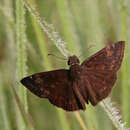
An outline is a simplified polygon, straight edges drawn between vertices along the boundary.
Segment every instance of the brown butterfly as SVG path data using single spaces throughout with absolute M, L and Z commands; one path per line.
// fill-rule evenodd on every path
M 81 110 L 86 110 L 85 103 L 91 102 L 91 104 L 95 106 L 98 103 L 109 95 L 113 87 L 116 80 L 117 71 L 118 71 L 121 65 L 124 53 L 124 49 L 125 43 L 124 41 L 120 41 L 116 43 L 111 45 L 108 45 L 104 48 L 84 61 L 80 66 L 79 61 L 79 59 L 74 55 L 75 56 L 70 56 L 68 60 L 68 64 L 71 68 L 69 70 L 65 69 L 56 70 L 52 71 L 37 73 L 33 75 L 26 77 L 21 80 L 21 83 L 33 93 L 41 98 L 48 98 L 51 103 L 68 111 L 73 111 L 83 109 Z

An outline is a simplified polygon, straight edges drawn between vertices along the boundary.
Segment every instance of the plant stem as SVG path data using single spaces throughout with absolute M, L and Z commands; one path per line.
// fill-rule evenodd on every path
M 25 18 L 24 13 L 25 15 L 24 5 L 24 1 L 22 0 L 16 0 L 16 37 L 17 53 L 17 67 L 16 71 L 17 71 L 16 77 L 17 75 L 18 85 L 18 94 L 22 103 L 23 103 L 26 111 L 28 110 L 27 100 L 27 96 L 26 89 L 21 85 L 19 81 L 26 75 L 26 52 L 25 48 L 26 50 L 25 39 Z M 27 130 L 27 125 L 24 121 L 22 116 L 21 113 L 19 113 L 17 115 L 18 120 L 18 124 L 19 130 L 21 125 L 23 127 L 20 129 L 24 129 Z M 20 112 L 20 110 L 18 111 Z
M 129 102 L 129 91 L 130 91 L 129 87 L 130 87 L 128 83 L 128 62 L 127 64 L 128 58 L 128 45 L 127 30 L 127 7 L 125 2 L 126 2 L 125 0 L 121 0 L 120 7 L 121 5 L 121 18 L 122 34 L 122 40 L 126 41 L 125 48 L 123 63 L 122 74 L 122 108 L 124 121 L 126 122 L 126 125 L 130 127 L 130 116 L 129 105 L 130 107 Z

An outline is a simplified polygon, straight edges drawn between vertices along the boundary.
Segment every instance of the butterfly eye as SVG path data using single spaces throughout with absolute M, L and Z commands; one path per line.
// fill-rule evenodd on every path
M 70 65 L 70 60 L 68 60 L 68 65 Z
M 77 59 L 77 63 L 80 63 L 79 59 Z

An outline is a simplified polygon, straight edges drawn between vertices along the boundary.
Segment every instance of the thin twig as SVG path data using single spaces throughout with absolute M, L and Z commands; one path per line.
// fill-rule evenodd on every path
M 78 120 L 80 124 L 83 129 L 83 130 L 87 130 L 87 129 L 83 120 L 82 117 L 81 117 L 79 112 L 77 110 L 75 113 L 74 111 L 76 118 L 77 116 L 77 120 Z

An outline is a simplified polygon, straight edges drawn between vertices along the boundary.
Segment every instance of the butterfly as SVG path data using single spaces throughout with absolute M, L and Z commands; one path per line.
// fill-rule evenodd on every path
M 104 48 L 96 53 L 85 60 L 80 65 L 80 62 L 78 58 L 74 55 L 69 57 L 68 60 L 68 65 L 71 67 L 67 70 L 68 69 L 62 69 L 45 72 L 40 72 L 24 78 L 21 81 L 22 84 L 33 93 L 37 96 L 41 98 L 47 98 L 52 104 L 65 110 L 68 111 L 85 110 L 86 108 L 85 104 L 90 102 L 93 106 L 97 105 L 98 103 L 109 95 L 116 81 L 117 77 L 117 72 L 119 69 L 121 65 L 124 53 L 125 42 L 124 41 L 120 41 L 111 45 L 108 45 Z

